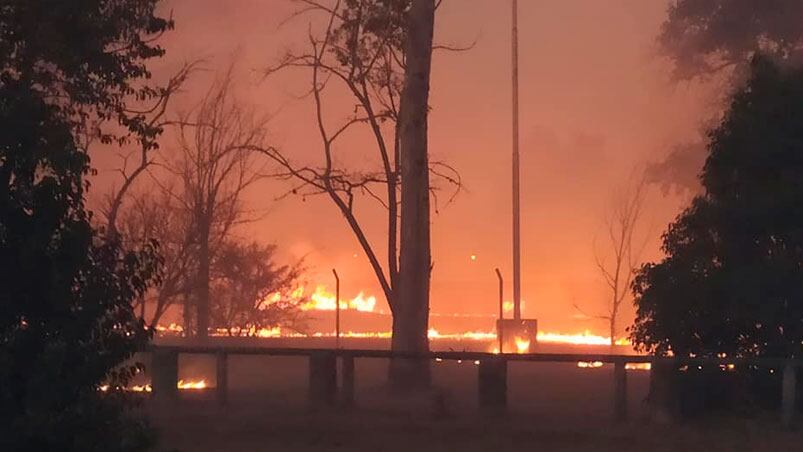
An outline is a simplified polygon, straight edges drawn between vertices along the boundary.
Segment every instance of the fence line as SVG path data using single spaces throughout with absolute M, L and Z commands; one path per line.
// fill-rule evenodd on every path
M 151 345 L 145 351 L 152 354 L 152 390 L 156 400 L 173 402 L 177 399 L 178 354 L 202 354 L 216 356 L 217 388 L 217 402 L 224 406 L 228 399 L 228 355 L 307 356 L 309 361 L 309 401 L 312 408 L 321 408 L 339 405 L 349 407 L 354 405 L 355 358 L 413 359 L 418 360 L 467 360 L 478 361 L 478 396 L 480 411 L 488 415 L 505 414 L 507 406 L 507 362 L 544 362 L 559 363 L 598 362 L 614 364 L 613 414 L 616 421 L 627 420 L 627 364 L 651 364 L 651 378 L 654 378 L 656 366 L 667 368 L 689 365 L 750 365 L 762 367 L 781 367 L 783 371 L 781 420 L 785 426 L 790 426 L 795 411 L 796 369 L 803 366 L 803 359 L 759 358 L 691 358 L 579 353 L 553 353 L 501 354 L 465 351 L 434 351 L 426 353 L 410 353 L 385 350 L 356 349 L 280 348 L 231 346 L 195 345 Z M 341 385 L 338 389 L 338 358 L 340 362 Z

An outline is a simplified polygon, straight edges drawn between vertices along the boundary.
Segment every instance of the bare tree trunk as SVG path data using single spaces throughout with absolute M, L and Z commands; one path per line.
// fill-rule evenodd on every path
M 192 328 L 192 309 L 195 307 L 191 305 L 191 300 L 189 290 L 185 289 L 183 292 L 182 298 L 183 304 L 182 303 L 183 325 L 182 324 L 183 332 L 183 337 L 188 338 L 191 336 Z
M 403 352 L 429 352 L 428 336 L 429 294 L 431 268 L 430 239 L 429 170 L 427 136 L 427 121 L 435 4 L 435 0 L 413 0 L 408 18 L 409 22 L 406 49 L 407 64 L 405 72 L 405 85 L 401 98 L 401 134 L 400 139 L 402 184 L 399 294 L 393 320 L 392 350 Z M 390 381 L 395 389 L 411 389 L 429 386 L 430 378 L 429 360 L 406 360 L 392 360 L 390 368 Z
M 616 341 L 615 337 L 616 333 L 616 321 L 617 313 L 613 313 L 610 318 L 609 321 L 610 344 L 612 348 L 615 346 L 615 341 Z
M 210 227 L 209 222 L 205 216 L 199 220 L 199 241 L 198 272 L 196 285 L 197 299 L 197 337 L 202 340 L 208 337 L 209 321 L 209 304 L 210 290 L 209 286 L 210 278 L 210 252 L 209 245 Z
M 641 254 L 646 246 L 646 240 L 642 242 L 636 240 L 636 233 L 641 224 L 641 218 L 646 196 L 644 176 L 635 179 L 631 177 L 622 191 L 612 198 L 610 217 L 606 219 L 607 227 L 607 233 L 611 250 L 611 256 L 609 260 L 598 254 L 595 247 L 595 259 L 597 267 L 610 291 L 610 301 L 607 314 L 594 317 L 598 319 L 606 319 L 608 324 L 612 352 L 616 341 L 618 319 L 624 302 L 628 299 L 633 278 L 639 266 Z

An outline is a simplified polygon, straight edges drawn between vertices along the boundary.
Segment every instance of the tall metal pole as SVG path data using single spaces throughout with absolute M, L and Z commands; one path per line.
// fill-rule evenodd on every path
M 513 146 L 512 157 L 512 183 L 513 215 L 513 287 L 514 319 L 521 320 L 521 291 L 520 234 L 520 172 L 519 149 L 519 102 L 518 69 L 518 0 L 512 0 L 512 118 L 513 122 L 512 139 Z
M 495 270 L 498 279 L 499 285 L 499 318 L 497 326 L 497 330 L 498 342 L 499 353 L 504 353 L 503 350 L 504 338 L 503 334 L 504 312 L 504 286 L 502 274 L 497 267 Z
M 336 269 L 332 269 L 336 282 L 335 302 L 336 306 L 336 316 L 335 320 L 336 324 L 336 348 L 339 349 L 340 347 L 340 280 L 338 275 Z

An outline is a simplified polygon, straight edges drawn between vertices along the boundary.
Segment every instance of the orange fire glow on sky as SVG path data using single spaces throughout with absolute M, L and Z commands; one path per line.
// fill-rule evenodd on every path
M 662 160 L 673 144 L 698 137 L 701 113 L 708 111 L 707 87 L 679 89 L 666 83 L 667 63 L 650 58 L 655 36 L 665 18 L 667 0 L 648 2 L 606 2 L 579 0 L 575 2 L 521 2 L 520 23 L 530 31 L 520 36 L 522 89 L 520 98 L 522 183 L 522 294 L 528 301 L 527 314 L 538 319 L 548 336 L 606 327 L 575 315 L 574 304 L 593 315 L 606 309 L 606 287 L 595 266 L 594 239 L 601 234 L 609 196 L 634 167 Z M 510 147 L 510 106 L 509 10 L 492 0 L 462 0 L 441 5 L 436 27 L 437 41 L 472 46 L 468 52 L 438 52 L 433 60 L 430 141 L 433 155 L 458 169 L 467 189 L 432 217 L 432 308 L 434 313 L 496 314 L 498 288 L 493 269 L 498 266 L 510 291 L 510 153 L 501 151 Z M 169 9 L 180 25 L 163 37 L 167 55 L 153 68 L 154 80 L 165 81 L 186 61 L 202 58 L 205 64 L 176 99 L 175 111 L 190 110 L 218 75 L 238 56 L 235 74 L 239 101 L 270 118 L 270 144 L 282 147 L 301 165 L 320 165 L 321 149 L 311 99 L 298 95 L 309 91 L 309 73 L 291 71 L 257 82 L 252 70 L 274 65 L 289 49 L 302 50 L 308 41 L 308 28 L 281 26 L 297 9 L 293 2 L 238 2 L 235 8 L 215 0 L 169 0 Z M 236 232 L 263 243 L 276 243 L 285 263 L 304 258 L 310 281 L 333 283 L 330 271 L 335 267 L 343 279 L 346 309 L 367 312 L 389 311 L 376 278 L 353 234 L 326 197 L 276 197 L 289 189 L 287 182 L 264 177 L 242 199 L 247 210 L 271 213 L 244 225 Z M 686 200 L 671 193 L 652 197 L 649 207 L 652 227 L 643 258 L 660 258 L 659 237 L 663 225 L 674 217 Z M 360 129 L 344 136 L 337 156 L 343 165 L 369 171 L 379 163 Z M 367 238 L 385 260 L 385 210 L 366 197 L 355 203 Z M 107 188 L 120 185 L 118 154 L 104 149 L 91 155 L 98 172 L 92 181 L 98 205 L 105 199 Z M 332 127 L 353 115 L 354 103 L 348 92 L 332 88 L 326 92 L 326 120 Z M 333 298 L 310 287 L 310 310 L 332 310 L 337 305 Z M 160 143 L 166 154 L 175 144 L 175 132 L 167 129 Z M 634 316 L 630 305 L 622 314 L 622 326 Z

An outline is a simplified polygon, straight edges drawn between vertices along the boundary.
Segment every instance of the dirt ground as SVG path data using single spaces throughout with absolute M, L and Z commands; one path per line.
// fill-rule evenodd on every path
M 752 419 L 712 419 L 669 425 L 652 422 L 643 401 L 647 393 L 649 371 L 628 371 L 629 420 L 621 425 L 612 421 L 612 368 L 578 369 L 575 364 L 509 363 L 509 409 L 506 418 L 489 419 L 478 415 L 476 384 L 478 367 L 472 362 L 433 362 L 433 377 L 436 388 L 429 394 L 401 399 L 389 396 L 383 386 L 387 363 L 378 359 L 359 359 L 356 363 L 356 407 L 350 410 L 334 409 L 324 412 L 311 412 L 307 407 L 307 363 L 303 357 L 230 357 L 229 365 L 230 395 L 227 407 L 217 407 L 211 391 L 182 391 L 180 401 L 166 408 L 147 401 L 145 408 L 160 433 L 160 450 L 178 450 L 183 452 L 292 451 L 375 451 L 379 452 L 498 451 L 803 451 L 803 434 L 798 430 L 782 430 L 772 412 L 757 415 Z M 185 380 L 214 375 L 214 360 L 202 357 L 182 357 L 180 375 Z M 214 386 L 214 378 L 206 380 Z

